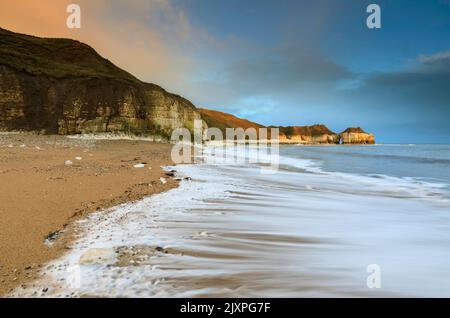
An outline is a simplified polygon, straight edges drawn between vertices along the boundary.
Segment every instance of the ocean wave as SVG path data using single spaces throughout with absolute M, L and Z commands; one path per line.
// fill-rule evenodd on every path
M 278 170 L 293 173 L 307 173 L 319 175 L 322 177 L 315 177 L 314 183 L 322 184 L 319 188 L 331 190 L 338 192 L 356 192 L 362 195 L 371 195 L 399 197 L 425 199 L 443 203 L 449 202 L 450 196 L 450 189 L 448 183 L 443 183 L 438 180 L 431 182 L 427 181 L 422 178 L 390 176 L 383 174 L 360 174 L 343 172 L 327 171 L 322 168 L 322 162 L 319 160 L 300 158 L 278 155 L 277 162 Z M 238 147 L 216 148 L 208 148 L 204 149 L 203 158 L 205 164 L 235 166 L 244 167 L 251 164 L 258 166 L 258 163 L 265 163 L 272 159 L 270 155 L 266 155 L 266 149 L 261 153 L 257 147 L 248 147 L 236 146 Z M 277 182 L 276 177 L 271 179 L 272 182 Z M 307 175 L 303 175 L 304 180 Z
M 310 159 L 301 159 L 286 157 L 280 157 L 280 169 L 291 170 L 285 167 L 294 167 L 312 173 L 317 173 L 342 182 L 336 187 L 336 191 L 342 191 L 345 189 L 352 191 L 357 191 L 361 194 L 401 197 L 420 198 L 434 200 L 445 203 L 449 202 L 450 196 L 450 190 L 449 185 L 445 183 L 425 181 L 421 178 L 392 176 L 381 174 L 368 174 L 366 175 L 341 172 L 330 172 L 323 169 L 320 161 L 314 161 Z

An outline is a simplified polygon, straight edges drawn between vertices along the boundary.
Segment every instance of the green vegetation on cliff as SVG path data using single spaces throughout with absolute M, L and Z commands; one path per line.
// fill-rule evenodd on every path
M 99 77 L 118 78 L 133 81 L 138 81 L 135 77 L 121 69 L 117 67 L 108 60 L 102 57 L 91 47 L 78 41 L 66 39 L 42 38 L 26 35 L 16 33 L 0 28 L 0 64 L 6 65 L 18 70 L 23 71 L 32 75 L 41 75 L 54 78 L 82 77 Z

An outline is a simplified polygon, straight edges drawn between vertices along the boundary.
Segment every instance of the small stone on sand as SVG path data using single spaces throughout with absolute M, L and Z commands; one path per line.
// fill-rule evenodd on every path
M 116 255 L 115 251 L 111 248 L 93 248 L 88 250 L 80 257 L 79 262 L 80 265 L 101 264 L 113 264 L 116 260 Z

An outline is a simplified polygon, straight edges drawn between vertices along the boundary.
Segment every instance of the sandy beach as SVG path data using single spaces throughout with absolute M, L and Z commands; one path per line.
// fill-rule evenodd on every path
M 98 211 L 127 202 L 138 200 L 148 195 L 162 192 L 177 186 L 178 182 L 160 168 L 171 163 L 170 156 L 170 145 L 136 140 L 96 140 L 72 139 L 61 136 L 45 136 L 26 134 L 0 134 L 0 295 L 4 295 L 17 286 L 25 286 L 39 276 L 39 269 L 47 262 L 63 254 L 73 238 L 71 227 L 73 221 L 93 211 Z

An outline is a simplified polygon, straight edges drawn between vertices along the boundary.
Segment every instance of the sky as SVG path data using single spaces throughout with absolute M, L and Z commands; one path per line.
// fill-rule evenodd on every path
M 266 125 L 309 125 L 323 123 L 337 133 L 346 128 L 360 126 L 365 130 L 374 133 L 379 143 L 450 143 L 450 0 L 319 0 L 313 1 L 291 0 L 88 0 L 44 0 L 38 1 L 0 0 L 0 27 L 17 32 L 48 37 L 67 37 L 77 39 L 91 45 L 102 55 L 144 81 L 155 83 L 192 101 L 196 106 L 224 111 Z M 381 29 L 369 29 L 365 23 L 369 14 L 365 10 L 371 2 L 381 6 Z M 71 2 L 81 6 L 81 29 L 68 29 L 66 8 Z

